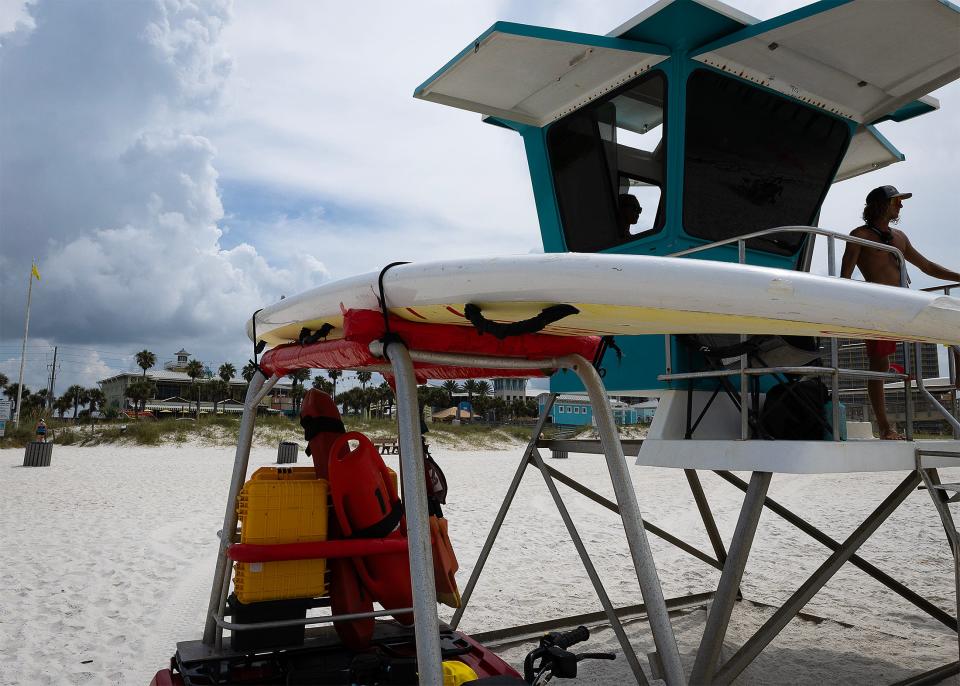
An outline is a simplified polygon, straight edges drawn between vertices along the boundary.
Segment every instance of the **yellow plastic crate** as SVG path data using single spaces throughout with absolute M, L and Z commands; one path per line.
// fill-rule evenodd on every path
M 314 467 L 281 467 L 268 466 L 257 469 L 251 476 L 250 481 L 269 480 L 316 480 L 316 473 Z
M 327 481 L 304 477 L 306 472 L 289 473 L 290 468 L 264 468 L 257 471 L 252 479 L 245 484 L 238 499 L 237 511 L 240 522 L 241 543 L 266 544 L 320 541 L 327 539 L 328 487 Z M 325 595 L 325 559 L 235 564 L 234 585 L 237 598 L 244 603 L 295 598 L 319 597 Z M 264 469 L 274 470 L 272 478 Z M 292 468 L 307 469 L 313 475 L 313 468 Z

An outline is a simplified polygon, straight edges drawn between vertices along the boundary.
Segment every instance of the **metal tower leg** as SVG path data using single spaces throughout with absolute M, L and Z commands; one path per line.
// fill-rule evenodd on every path
M 222 630 L 218 629 L 215 617 L 224 605 L 229 588 L 229 562 L 227 551 L 232 543 L 237 524 L 236 501 L 245 480 L 257 411 L 260 400 L 278 382 L 278 377 L 274 376 L 268 381 L 259 370 L 250 381 L 245 398 L 245 404 L 240 426 L 233 470 L 227 499 L 219 548 L 203 634 L 203 643 L 211 647 L 222 638 Z
M 556 394 L 551 394 L 547 400 L 544 408 L 535 426 L 530 439 L 524 451 L 520 462 L 488 535 L 466 586 L 461 596 L 460 606 L 456 610 L 450 622 L 450 627 L 456 629 L 466 608 L 476 584 L 480 576 L 514 498 L 536 446 L 537 441 L 556 398 Z
M 594 367 L 581 356 L 576 355 L 569 358 L 576 362 L 572 366 L 588 392 L 614 490 L 620 510 L 624 529 L 637 575 L 642 598 L 647 609 L 649 622 L 668 686 L 679 686 L 686 683 L 677 645 L 653 557 L 644 528 L 636 494 L 619 438 L 611 407 L 599 375 Z
M 692 684 L 707 684 L 711 683 L 746 564 L 763 507 L 763 503 L 772 477 L 771 472 L 754 472 L 751 477 L 750 485 L 745 496 L 728 554 L 711 610 L 707 619 L 702 641 L 696 657 L 690 680 Z
M 408 349 L 400 343 L 391 343 L 386 351 L 395 376 L 399 430 L 400 457 L 412 587 L 419 683 L 424 686 L 442 686 L 443 681 L 435 584 L 424 467 L 414 367 Z

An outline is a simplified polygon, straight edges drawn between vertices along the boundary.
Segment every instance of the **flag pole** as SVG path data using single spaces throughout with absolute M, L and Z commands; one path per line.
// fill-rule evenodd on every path
M 14 424 L 19 428 L 23 384 L 23 380 L 25 356 L 25 349 L 28 337 L 30 310 L 32 295 L 32 283 L 36 269 L 35 264 L 32 262 L 29 278 L 28 292 L 25 321 L 25 329 L 21 352 L 16 405 L 16 409 L 14 419 Z

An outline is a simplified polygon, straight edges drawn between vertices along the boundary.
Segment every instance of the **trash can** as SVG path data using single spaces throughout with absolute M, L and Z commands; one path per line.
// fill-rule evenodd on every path
M 36 467 L 50 466 L 51 462 L 53 443 L 42 442 L 38 441 L 32 441 L 27 445 L 23 462 L 23 466 Z
M 281 441 L 278 448 L 277 463 L 280 464 L 290 464 L 297 463 L 300 445 L 295 442 Z
M 551 449 L 551 457 L 554 459 L 568 459 L 568 451 L 563 451 Z

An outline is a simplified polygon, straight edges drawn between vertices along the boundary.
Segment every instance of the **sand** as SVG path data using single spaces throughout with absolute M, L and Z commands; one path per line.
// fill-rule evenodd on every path
M 188 444 L 179 447 L 55 446 L 51 468 L 22 468 L 23 450 L 0 450 L 0 527 L 5 553 L 0 575 L 0 684 L 147 684 L 155 671 L 166 666 L 177 641 L 200 638 L 233 456 L 232 449 Z M 848 564 L 804 610 L 829 621 L 794 620 L 741 677 L 739 684 L 889 683 L 958 658 L 956 635 Z M 528 473 L 461 624 L 465 631 L 481 631 L 601 609 L 539 473 Z M 863 556 L 947 610 L 954 611 L 952 560 L 937 516 L 926 492 L 912 495 L 861 551 Z M 519 460 L 520 449 L 465 452 L 434 448 L 433 453 L 447 475 L 451 490 L 445 510 L 461 567 L 458 577 L 464 586 Z M 775 475 L 770 495 L 837 538 L 844 538 L 905 475 L 880 473 L 824 476 Z M 827 557 L 827 550 L 767 511 L 741 589 L 748 600 L 771 604 L 782 602 Z M 560 485 L 560 489 L 615 605 L 641 602 L 627 547 L 615 515 Z M 710 547 L 680 470 L 631 468 L 644 517 L 706 551 Z M 667 597 L 714 589 L 720 573 L 653 537 L 652 545 Z M 730 539 L 742 494 L 712 474 L 701 475 L 725 541 Z M 612 493 L 602 456 L 572 454 L 569 459 L 547 462 L 610 498 Z M 729 656 L 771 612 L 766 606 L 738 603 L 724 655 Z M 704 611 L 698 608 L 673 619 L 680 649 L 688 670 L 703 627 Z M 622 655 L 614 662 L 582 663 L 578 684 L 613 684 L 630 680 Z M 597 630 L 586 648 L 620 652 L 611 630 Z M 643 622 L 628 627 L 640 656 L 654 647 Z M 275 448 L 254 448 L 250 467 L 275 463 Z M 529 645 L 503 649 L 503 656 L 519 668 Z M 960 474 L 943 470 L 944 480 L 960 480 Z

